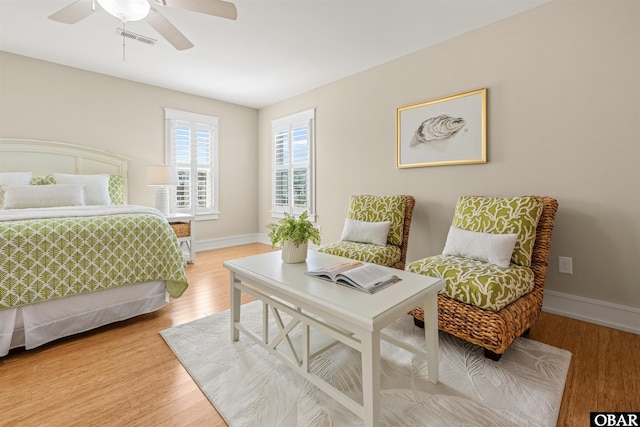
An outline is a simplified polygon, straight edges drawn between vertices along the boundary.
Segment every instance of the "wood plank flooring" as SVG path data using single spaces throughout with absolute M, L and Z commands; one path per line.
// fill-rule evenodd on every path
M 0 360 L 0 426 L 225 426 L 224 422 L 163 341 L 157 332 L 229 308 L 229 273 L 221 266 L 225 260 L 270 251 L 270 247 L 259 243 L 198 253 L 195 263 L 186 268 L 190 286 L 183 296 L 159 311 L 58 341 L 34 350 L 15 350 Z M 544 312 L 539 322 L 531 328 L 530 338 L 569 350 L 573 355 L 559 417 L 559 426 L 589 426 L 589 411 L 640 411 L 640 336 Z

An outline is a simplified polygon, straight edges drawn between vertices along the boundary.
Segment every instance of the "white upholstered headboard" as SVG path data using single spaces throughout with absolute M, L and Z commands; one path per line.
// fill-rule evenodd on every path
M 125 200 L 127 200 L 127 188 L 128 158 L 103 151 L 87 147 L 57 142 L 20 139 L 0 138 L 0 172 L 33 172 L 34 176 L 45 175 L 51 173 L 94 174 L 106 173 L 112 175 L 119 175 L 125 177 Z

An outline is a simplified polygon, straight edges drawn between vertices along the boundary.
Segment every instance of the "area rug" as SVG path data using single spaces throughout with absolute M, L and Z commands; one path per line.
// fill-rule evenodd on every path
M 435 385 L 426 380 L 426 362 L 411 353 L 386 342 L 381 343 L 381 425 L 393 426 L 555 426 L 571 356 L 569 352 L 530 339 L 518 338 L 498 363 L 485 359 L 481 348 L 440 332 L 440 382 Z M 160 332 L 163 338 L 219 413 L 230 426 L 363 426 L 362 420 L 297 374 L 246 336 L 240 335 L 240 342 L 230 342 L 229 310 Z M 361 401 L 361 381 L 360 354 L 344 345 L 339 344 L 314 359 L 311 370 L 351 397 Z M 413 325 L 413 318 L 408 314 L 387 327 L 384 332 L 424 349 L 424 331 Z M 258 333 L 262 328 L 262 303 L 252 302 L 241 307 L 242 325 Z M 278 331 L 274 322 L 269 331 Z

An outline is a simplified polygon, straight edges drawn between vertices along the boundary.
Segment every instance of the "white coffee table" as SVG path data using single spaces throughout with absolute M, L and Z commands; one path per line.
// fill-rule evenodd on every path
M 343 258 L 310 250 L 306 262 L 295 264 L 282 263 L 280 251 L 226 261 L 223 266 L 230 270 L 231 314 L 231 341 L 238 341 L 242 332 L 364 420 L 366 426 L 379 425 L 380 413 L 380 340 L 383 339 L 425 358 L 428 366 L 428 380 L 435 384 L 439 379 L 439 365 L 437 314 L 437 294 L 444 286 L 443 280 L 394 269 L 390 269 L 401 281 L 372 295 L 306 275 L 306 271 L 345 261 Z M 310 371 L 310 360 L 339 341 L 362 353 L 362 405 L 334 388 Z M 420 305 L 425 311 L 425 335 L 427 351 L 413 347 L 381 331 L 384 327 Z M 260 336 L 241 325 L 240 292 L 248 293 L 263 302 L 263 330 Z M 268 330 L 269 312 L 274 318 L 280 330 L 271 335 Z M 303 334 L 293 338 L 290 334 L 295 327 L 301 328 Z M 290 315 L 290 319 L 281 317 L 282 312 Z

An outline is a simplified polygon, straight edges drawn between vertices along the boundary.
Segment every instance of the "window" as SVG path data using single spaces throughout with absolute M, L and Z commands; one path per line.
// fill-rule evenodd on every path
M 311 109 L 272 121 L 272 216 L 277 217 L 283 217 L 284 212 L 297 215 L 307 210 L 310 218 L 315 219 L 313 167 L 314 163 L 313 136 L 314 110 Z
M 218 118 L 209 116 L 169 109 L 165 109 L 166 131 L 167 163 L 176 165 L 179 183 L 172 191 L 173 211 L 192 214 L 211 219 L 217 219 L 219 213 L 218 208 L 218 160 L 217 151 L 218 131 Z

